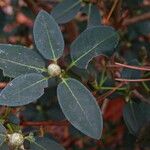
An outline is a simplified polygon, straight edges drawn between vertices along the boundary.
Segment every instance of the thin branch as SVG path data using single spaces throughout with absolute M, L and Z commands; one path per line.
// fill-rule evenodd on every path
M 140 100 L 149 104 L 150 104 L 150 101 L 148 100 L 136 90 L 133 91 L 134 96 L 135 96 L 140 99 Z
M 104 101 L 102 105 L 101 112 L 102 110 L 102 114 L 104 114 L 109 102 L 109 99 L 105 98 L 107 99 L 104 99 Z
M 69 122 L 65 120 L 66 121 L 49 121 L 35 122 L 30 121 L 22 122 L 19 124 L 22 126 L 53 126 L 51 125 L 60 126 L 64 126 L 69 125 Z
M 119 78 L 115 78 L 116 81 L 129 82 L 143 82 L 150 81 L 150 78 L 146 79 L 129 79 Z
M 115 0 L 111 9 L 107 17 L 106 21 L 108 22 L 112 14 L 116 7 L 118 2 L 119 2 L 119 0 Z
M 150 12 L 146 13 L 136 16 L 132 18 L 127 19 L 127 18 L 123 21 L 122 25 L 124 26 L 128 26 L 132 24 L 134 24 L 141 21 L 148 20 L 150 19 Z
M 150 71 L 150 67 L 141 67 L 128 65 L 115 62 L 117 63 L 114 63 L 118 66 L 119 66 L 131 69 L 139 70 L 146 71 Z
M 118 89 L 124 85 L 125 83 L 126 82 L 122 82 L 119 84 L 113 89 L 107 92 L 99 97 L 98 98 L 99 102 L 100 101 L 106 98 L 112 94 Z

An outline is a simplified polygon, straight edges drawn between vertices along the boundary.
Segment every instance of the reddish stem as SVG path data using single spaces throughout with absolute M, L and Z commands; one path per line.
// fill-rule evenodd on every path
M 150 67 L 141 67 L 128 65 L 115 62 L 117 63 L 114 63 L 118 66 L 119 66 L 131 69 L 139 70 L 146 71 L 150 71 Z
M 69 122 L 65 120 L 66 121 L 49 121 L 35 122 L 29 121 L 23 122 L 19 125 L 23 126 L 53 126 L 51 125 L 60 126 L 65 126 L 69 125 Z
M 150 78 L 146 79 L 127 79 L 119 78 L 115 78 L 116 81 L 129 82 L 143 82 L 150 81 Z

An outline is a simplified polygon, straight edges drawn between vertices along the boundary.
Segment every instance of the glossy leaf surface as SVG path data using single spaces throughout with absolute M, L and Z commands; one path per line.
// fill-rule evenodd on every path
M 50 14 L 49 15 L 46 11 L 42 10 L 43 11 L 40 11 L 36 18 L 34 25 L 33 31 L 35 43 L 37 48 L 42 55 L 47 59 L 53 60 L 57 60 L 62 54 L 64 49 L 64 42 L 63 37 L 60 30 L 58 25 Z
M 101 136 L 103 126 L 102 115 L 99 107 L 95 99 L 88 89 L 78 81 L 74 79 L 70 78 L 68 79 L 63 79 L 63 81 L 58 85 L 57 92 L 58 100 L 61 108 L 65 116 L 73 126 L 85 134 L 95 139 L 99 139 Z
M 40 73 L 45 71 L 44 66 L 45 68 L 45 63 L 42 57 L 35 51 L 25 47 L 16 45 L 4 44 L 0 44 L 0 68 L 3 69 L 3 72 L 5 76 L 14 77 L 16 77 L 22 74 L 29 73 Z
M 34 101 L 38 98 L 43 95 L 44 91 L 44 87 L 45 89 L 48 85 L 47 78 L 39 74 L 33 73 L 29 74 L 27 74 L 18 76 L 18 77 L 13 80 L 4 88 L 0 94 L 0 105 L 12 106 L 16 106 L 25 105 Z

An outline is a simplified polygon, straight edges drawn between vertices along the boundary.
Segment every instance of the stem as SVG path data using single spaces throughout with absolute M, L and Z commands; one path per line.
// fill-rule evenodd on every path
M 104 101 L 102 105 L 101 112 L 102 110 L 102 114 L 104 114 L 106 109 L 109 102 L 109 99 L 105 98 L 107 99 L 104 99 Z
M 131 82 L 143 82 L 150 81 L 150 78 L 146 79 L 129 79 L 119 78 L 115 78 L 116 81 Z
M 111 9 L 106 20 L 108 22 L 112 14 L 115 9 L 115 6 L 116 8 L 118 1 L 119 3 L 119 0 L 115 0 Z
M 105 90 L 112 90 L 117 87 L 100 87 L 100 89 Z M 126 90 L 126 88 L 117 88 L 117 90 L 122 91 Z
M 150 104 L 150 101 L 148 100 L 136 90 L 135 90 L 132 92 L 134 95 L 135 96 L 140 99 L 140 100 L 149 104 Z
M 71 69 L 75 64 L 73 61 L 68 67 L 66 70 L 67 71 Z
M 131 69 L 139 70 L 146 71 L 150 71 L 150 67 L 141 67 L 128 65 L 115 62 L 117 63 L 114 63 L 118 66 L 119 66 Z
M 7 126 L 7 127 L 10 131 L 12 134 L 14 132 L 13 129 L 10 124 L 5 125 Z
M 113 89 L 105 93 L 99 97 L 98 96 L 99 101 L 104 99 L 112 94 L 126 83 L 124 82 L 122 82 L 119 84 Z
M 142 84 L 146 91 L 149 92 L 150 90 L 146 83 L 144 82 L 142 82 Z
M 69 124 L 68 121 L 64 120 L 66 121 L 54 121 L 56 122 L 52 121 L 48 121 L 36 122 L 29 121 L 25 122 L 23 122 L 19 125 L 24 126 L 53 126 L 51 125 L 60 126 L 67 126 Z
M 101 87 L 105 81 L 104 77 L 105 73 L 105 68 L 102 72 L 101 81 L 100 79 L 99 87 Z
M 150 12 L 149 12 L 142 14 L 138 16 L 132 17 L 134 18 L 124 19 L 123 26 L 128 26 L 132 24 L 134 24 L 141 21 L 148 20 L 150 19 Z

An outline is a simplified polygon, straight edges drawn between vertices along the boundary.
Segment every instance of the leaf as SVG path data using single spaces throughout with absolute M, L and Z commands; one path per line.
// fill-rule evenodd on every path
M 25 105 L 34 101 L 38 98 L 43 95 L 44 91 L 44 87 L 45 89 L 48 85 L 47 78 L 39 74 L 33 73 L 29 74 L 27 74 L 18 76 L 18 77 L 13 80 L 4 88 L 0 94 L 0 105 L 13 106 L 18 106 Z
M 59 144 L 54 141 L 47 138 L 35 138 L 37 139 L 33 142 L 34 141 L 31 141 L 30 148 L 33 150 L 51 150 L 49 149 L 54 150 L 64 150 L 64 148 Z
M 3 69 L 3 72 L 5 76 L 14 77 L 16 77 L 22 74 L 29 73 L 41 73 L 45 71 L 44 66 L 45 68 L 45 63 L 42 57 L 35 51 L 22 46 L 6 44 L 0 44 L 0 68 Z
M 73 19 L 74 17 L 79 11 L 81 7 L 81 3 L 80 0 L 64 0 L 55 7 L 53 9 L 51 13 L 52 15 L 58 23 L 63 24 L 61 23 L 65 23 Z
M 148 20 L 149 21 L 145 21 L 139 22 L 133 25 L 135 31 L 140 35 L 140 34 L 145 35 L 146 35 L 150 34 L 150 21 Z
M 130 133 L 135 134 L 137 134 L 141 128 L 142 127 L 145 125 L 150 121 L 150 105 L 142 102 L 139 102 L 129 101 L 125 106 L 124 108 L 123 115 L 125 122 L 130 132 Z
M 99 139 L 101 137 L 103 125 L 102 116 L 100 109 L 95 99 L 88 89 L 84 86 L 78 81 L 74 79 L 70 78 L 68 79 L 63 79 L 63 81 L 58 85 L 57 92 L 58 100 L 61 108 L 66 118 L 70 121 L 73 126 L 85 134 L 95 139 Z
M 1 145 L 0 144 L 0 149 L 3 150 L 10 150 L 7 144 L 5 143 Z
M 96 5 L 90 3 L 84 7 L 83 12 L 87 14 L 88 18 L 87 24 L 87 28 L 90 28 L 91 27 L 100 25 L 101 19 L 100 13 L 99 10 Z
M 43 11 L 40 11 L 36 18 L 34 25 L 33 31 L 34 37 L 35 42 L 36 46 L 41 54 L 47 59 L 53 60 L 55 61 L 62 55 L 64 47 L 64 42 L 63 37 L 58 25 L 50 14 L 49 15 L 46 11 L 42 10 Z
M 140 79 L 142 74 L 143 73 L 139 70 L 131 69 L 127 68 L 123 68 L 122 72 L 121 73 L 121 78 L 130 79 Z M 139 63 L 137 59 L 132 59 L 132 61 L 128 62 L 129 65 L 134 66 L 139 66 Z
M 7 132 L 5 127 L 0 123 L 0 145 L 2 145 L 6 139 L 6 135 L 5 137 L 6 132 Z
M 100 26 L 98 27 L 92 27 L 87 29 L 82 33 L 79 36 L 72 44 L 71 46 L 71 50 L 72 66 L 75 65 L 80 68 L 87 68 L 88 64 L 92 58 L 97 56 L 101 54 L 105 55 L 107 54 L 111 54 L 113 53 L 113 49 L 117 46 L 119 39 L 119 37 L 117 33 L 113 28 L 104 26 Z
M 139 5 L 141 5 L 139 4 L 143 2 L 143 0 L 131 0 L 133 1 L 129 0 L 124 1 L 127 3 L 128 7 L 135 8 Z

